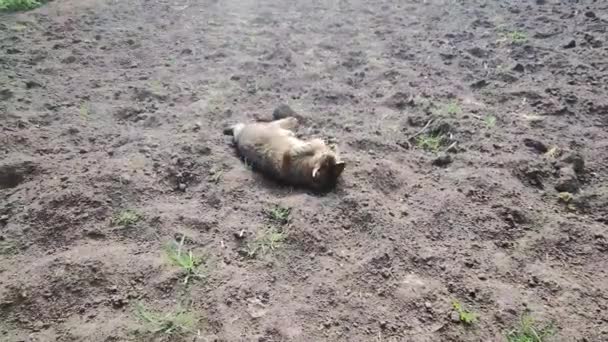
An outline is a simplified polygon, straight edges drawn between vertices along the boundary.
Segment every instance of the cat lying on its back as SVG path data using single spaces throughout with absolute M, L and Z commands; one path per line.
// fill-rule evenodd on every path
M 268 122 L 259 122 L 247 124 L 239 123 L 224 130 L 224 134 L 232 136 L 240 156 L 254 167 L 262 172 L 279 180 L 292 185 L 310 187 L 316 190 L 327 190 L 335 185 L 345 166 L 344 162 L 320 139 L 314 139 L 307 141 L 301 140 L 295 136 L 294 131 L 298 124 L 298 120 L 294 116 Z

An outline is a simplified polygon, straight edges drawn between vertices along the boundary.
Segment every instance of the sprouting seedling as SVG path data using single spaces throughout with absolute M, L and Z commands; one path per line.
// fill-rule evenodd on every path
M 254 257 L 259 254 L 265 254 L 268 252 L 273 251 L 280 247 L 287 236 L 284 232 L 280 231 L 275 227 L 269 227 L 258 234 L 255 240 L 247 244 L 246 252 L 249 257 Z
M 463 308 L 461 304 L 456 300 L 454 300 L 452 304 L 453 304 L 453 308 L 455 309 L 459 316 L 459 320 L 463 323 L 467 325 L 470 325 L 476 322 L 478 316 L 474 313 L 467 310 Z
M 557 146 L 553 146 L 544 154 L 548 157 L 552 159 L 554 159 L 562 155 L 562 150 Z
M 208 178 L 210 182 L 217 184 L 219 183 L 223 175 L 223 170 L 221 169 L 217 169 L 219 170 L 212 170 L 209 175 L 209 178 Z
M 173 241 L 167 246 L 166 250 L 166 254 L 170 262 L 174 265 L 179 267 L 184 274 L 183 284 L 187 284 L 191 278 L 199 278 L 203 276 L 199 273 L 198 269 L 202 262 L 202 260 L 194 256 L 193 252 L 184 250 L 184 245 L 185 235 L 182 235 L 180 242 Z
M 506 337 L 508 342 L 546 342 L 548 338 L 555 334 L 555 329 L 552 323 L 547 325 L 543 327 L 538 327 L 536 323 L 532 317 L 526 314 L 521 317 L 518 327 L 508 332 Z
M 267 214 L 270 219 L 276 222 L 281 224 L 285 224 L 289 222 L 289 217 L 291 212 L 291 208 L 288 208 L 279 206 L 275 206 L 275 207 L 269 210 L 267 210 Z
M 498 40 L 500 41 L 508 41 L 512 43 L 513 44 L 517 44 L 517 45 L 526 43 L 528 40 L 528 36 L 525 32 L 517 30 L 513 30 L 515 31 L 506 31 L 501 34 L 502 38 Z
M 42 5 L 40 1 L 36 0 L 0 0 L 0 11 L 24 11 L 33 9 L 38 7 Z
M 425 134 L 417 137 L 416 140 L 416 144 L 419 148 L 436 153 L 438 152 L 443 142 L 443 137 L 438 134 Z
M 82 103 L 79 108 L 79 113 L 81 118 L 85 120 L 88 120 L 90 117 L 90 104 L 88 103 Z
M 440 107 L 434 110 L 433 109 L 434 114 L 439 115 L 457 115 L 462 113 L 462 109 L 458 101 L 454 100 L 444 104 Z
M 125 227 L 129 227 L 134 225 L 144 217 L 142 215 L 133 210 L 122 210 L 114 216 L 111 220 L 111 224 Z
M 153 333 L 174 334 L 180 334 L 192 331 L 196 323 L 196 319 L 193 314 L 180 309 L 173 312 L 165 313 L 165 314 L 148 310 L 139 302 L 136 308 L 136 313 L 139 319 L 145 323 Z
M 486 126 L 486 127 L 491 128 L 495 127 L 496 125 L 497 120 L 495 116 L 489 115 L 484 118 L 484 122 Z

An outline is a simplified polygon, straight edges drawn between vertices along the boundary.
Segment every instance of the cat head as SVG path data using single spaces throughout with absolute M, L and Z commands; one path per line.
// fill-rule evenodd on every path
M 334 186 L 345 168 L 345 162 L 338 159 L 335 153 L 331 152 L 325 152 L 315 157 L 312 170 L 312 178 L 315 185 L 319 188 L 326 188 Z

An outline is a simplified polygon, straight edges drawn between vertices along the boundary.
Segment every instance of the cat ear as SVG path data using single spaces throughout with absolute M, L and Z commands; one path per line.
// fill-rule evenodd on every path
M 334 172 L 336 176 L 337 177 L 341 175 L 341 174 L 344 170 L 345 166 L 345 162 L 343 161 L 339 162 L 337 162 L 334 167 Z
M 312 175 L 313 179 L 316 179 L 318 175 L 319 169 L 320 171 L 320 166 L 315 166 L 312 171 Z

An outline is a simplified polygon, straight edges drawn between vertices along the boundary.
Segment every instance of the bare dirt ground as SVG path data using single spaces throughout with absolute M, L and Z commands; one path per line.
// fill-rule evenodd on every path
M 55 0 L 32 12 L 0 15 L 0 341 L 503 341 L 526 311 L 541 324 L 554 322 L 556 332 L 545 341 L 608 341 L 608 4 L 592 0 L 426 1 L 151 0 Z M 322 196 L 278 185 L 254 173 L 238 159 L 222 129 L 226 124 L 268 117 L 279 104 L 287 104 L 308 120 L 300 133 L 337 143 L 347 166 L 337 190 Z M 169 262 L 165 246 L 184 237 L 182 249 L 206 257 L 184 286 L 184 271 Z M 454 315 L 453 300 L 478 317 L 470 326 Z M 146 313 L 174 313 L 180 308 L 184 314 L 154 322 Z M 269 226 L 275 229 L 273 249 L 259 239 Z M 292 209 L 284 223 L 285 212 L 266 214 L 276 206 Z

